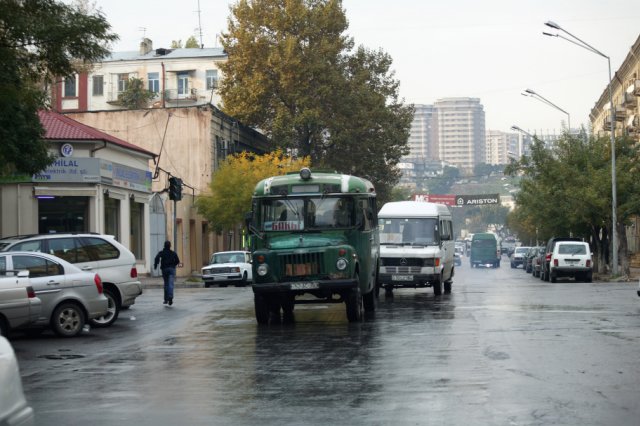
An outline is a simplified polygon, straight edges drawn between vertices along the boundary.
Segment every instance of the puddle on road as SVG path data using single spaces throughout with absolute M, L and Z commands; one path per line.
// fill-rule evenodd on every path
M 462 306 L 456 307 L 456 310 L 488 310 L 514 312 L 539 312 L 562 313 L 601 313 L 606 310 L 606 308 L 600 307 L 583 307 L 567 305 L 543 305 L 488 305 L 466 306 Z

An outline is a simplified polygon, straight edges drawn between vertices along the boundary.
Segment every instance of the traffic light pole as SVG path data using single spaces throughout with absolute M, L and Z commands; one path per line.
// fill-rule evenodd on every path
M 174 251 L 178 252 L 177 241 L 177 200 L 174 200 L 173 203 L 173 247 Z

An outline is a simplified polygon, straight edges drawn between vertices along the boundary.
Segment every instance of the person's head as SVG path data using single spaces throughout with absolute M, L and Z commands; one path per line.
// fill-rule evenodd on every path
M 169 241 L 165 241 L 164 244 L 164 248 L 166 249 L 170 249 L 171 246 L 171 242 Z

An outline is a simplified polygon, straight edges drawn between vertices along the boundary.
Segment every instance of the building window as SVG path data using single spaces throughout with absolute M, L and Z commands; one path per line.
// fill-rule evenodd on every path
M 74 75 L 73 76 L 67 77 L 64 78 L 64 97 L 77 97 L 77 77 L 78 76 Z
M 206 89 L 208 90 L 215 89 L 217 86 L 217 81 L 218 77 L 217 74 L 217 70 L 206 70 Z
M 129 78 L 129 74 L 118 74 L 118 93 L 123 92 L 127 90 L 128 86 Z
M 153 73 L 149 73 L 147 74 L 148 84 L 148 90 L 154 93 L 159 93 L 160 89 L 159 83 L 160 83 L 159 79 L 159 75 L 158 71 Z
M 101 75 L 95 75 L 92 80 L 93 82 L 93 87 L 92 92 L 93 96 L 103 96 L 104 86 L 103 76 Z
M 138 203 L 132 200 L 130 204 L 130 249 L 137 259 L 143 259 L 144 257 L 144 203 Z
M 120 241 L 120 201 L 114 198 L 104 197 L 104 224 L 105 234 L 111 235 L 115 236 L 116 240 Z
M 178 95 L 181 96 L 185 96 L 189 94 L 188 73 L 180 73 L 178 74 L 177 75 Z

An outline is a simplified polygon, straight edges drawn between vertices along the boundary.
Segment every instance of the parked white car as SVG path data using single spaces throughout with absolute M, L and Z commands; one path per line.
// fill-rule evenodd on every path
M 205 289 L 212 285 L 218 285 L 225 288 L 228 284 L 243 285 L 252 282 L 252 276 L 251 253 L 244 251 L 228 251 L 214 253 L 211 257 L 210 264 L 202 268 L 202 277 Z
M 102 283 L 98 274 L 84 271 L 64 260 L 45 253 L 29 252 L 5 252 L 0 254 L 0 264 L 6 265 L 7 271 L 16 270 L 29 270 L 29 278 L 36 295 L 42 302 L 41 314 L 36 321 L 25 327 L 39 329 L 51 327 L 56 334 L 65 337 L 72 337 L 81 333 L 87 321 L 103 316 L 107 313 L 108 302 L 103 293 Z
M 0 425 L 23 426 L 32 425 L 34 422 L 34 412 L 27 402 L 23 390 L 22 383 L 17 360 L 13 348 L 6 338 L 0 336 Z
M 36 321 L 40 315 L 41 311 L 41 300 L 36 296 L 33 288 L 30 284 L 28 271 L 10 271 L 10 277 L 4 274 L 0 275 L 0 335 L 4 336 L 8 336 L 10 330 L 27 325 Z M 1 262 L 5 259 L 0 257 L 0 271 L 6 271 L 6 267 Z
M 137 275 L 136 260 L 134 254 L 116 240 L 113 236 L 88 233 L 58 233 L 50 234 L 9 237 L 0 240 L 0 251 L 34 251 L 52 254 L 73 264 L 84 271 L 89 271 L 98 273 L 103 282 L 104 294 L 110 304 L 107 313 L 100 317 L 91 319 L 91 325 L 98 327 L 104 327 L 109 326 L 115 322 L 121 309 L 126 308 L 134 304 L 137 297 L 142 294 L 142 285 Z
M 511 268 L 517 268 L 521 264 L 524 268 L 525 257 L 530 247 L 525 246 L 521 246 L 515 248 L 514 252 L 510 255 L 510 264 Z
M 588 243 L 579 241 L 560 241 L 555 244 L 550 260 L 549 270 L 550 281 L 555 283 L 559 277 L 572 277 L 577 281 L 592 282 L 592 255 Z

